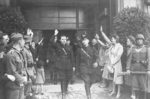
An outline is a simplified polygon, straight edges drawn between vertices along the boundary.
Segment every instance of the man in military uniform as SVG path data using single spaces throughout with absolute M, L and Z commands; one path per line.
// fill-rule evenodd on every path
M 24 84 L 28 83 L 27 82 L 26 72 L 24 68 L 24 62 L 22 54 L 20 53 L 23 47 L 24 47 L 24 43 L 25 43 L 22 35 L 23 34 L 17 33 L 15 34 L 11 37 L 11 38 L 13 42 L 13 46 L 12 47 L 8 52 L 6 56 L 6 62 L 7 74 L 13 75 L 15 77 L 15 81 L 9 81 L 6 83 L 7 93 L 7 98 L 5 99 L 24 99 Z
M 56 56 L 56 51 L 54 49 L 51 44 L 51 42 L 49 42 L 47 53 L 47 61 L 46 61 L 48 64 L 49 69 L 50 73 L 50 82 L 55 83 L 53 84 L 57 84 L 57 71 L 55 67 L 57 55 Z M 57 41 L 56 37 L 55 39 L 55 43 Z
M 56 67 L 58 71 L 59 77 L 61 81 L 61 85 L 62 99 L 65 99 L 68 86 L 70 79 L 71 81 L 73 71 L 74 61 L 73 51 L 70 47 L 69 48 L 66 44 L 67 37 L 63 35 L 62 35 L 60 39 L 60 43 L 58 43 L 54 42 L 54 38 L 57 36 L 58 32 L 56 29 L 55 32 L 54 36 L 52 36 L 51 42 L 53 47 L 55 50 L 57 54 L 56 65 Z
M 24 36 L 25 44 L 24 49 L 26 60 L 27 58 L 27 66 L 26 70 L 27 72 L 27 76 L 28 82 L 31 82 L 29 83 L 25 86 L 25 95 L 27 96 L 31 96 L 32 94 L 32 85 L 34 82 L 36 78 L 36 72 L 34 67 L 35 63 L 33 59 L 33 56 L 29 48 L 30 48 L 30 44 L 32 40 L 31 36 L 27 35 Z
M 77 64 L 76 64 L 78 67 L 79 72 L 80 70 L 81 77 L 84 81 L 85 85 L 85 89 L 87 97 L 87 99 L 91 99 L 91 95 L 90 88 L 95 81 L 96 80 L 94 76 L 95 76 L 94 71 L 95 71 L 94 68 L 96 68 L 98 65 L 98 63 L 96 63 L 96 58 L 95 60 L 96 55 L 93 49 L 89 44 L 89 40 L 88 37 L 85 36 L 83 39 L 82 44 L 83 42 L 83 46 L 82 47 L 78 49 L 77 56 Z
M 145 37 L 141 34 L 137 34 L 136 39 L 136 43 L 135 47 L 133 47 L 130 56 L 129 54 L 129 58 L 127 62 L 127 72 L 130 73 L 130 71 L 137 72 L 135 71 L 146 72 L 150 73 L 150 49 L 146 46 L 143 44 L 144 38 Z M 139 74 L 138 75 L 134 74 L 132 76 L 132 85 L 134 92 L 135 90 L 135 95 L 134 99 L 139 99 L 139 90 L 141 90 L 141 89 L 146 93 L 148 89 L 147 86 L 148 81 L 147 79 L 147 75 Z M 146 97 L 143 97 L 147 95 L 141 96 L 140 94 L 141 98 L 142 99 L 146 99 Z

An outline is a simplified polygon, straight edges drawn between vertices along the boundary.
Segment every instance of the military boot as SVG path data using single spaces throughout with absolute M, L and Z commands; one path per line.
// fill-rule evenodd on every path
M 66 82 L 65 81 L 61 81 L 61 87 L 62 99 L 66 99 L 66 92 L 65 94 L 66 90 Z
M 91 99 L 91 96 L 90 89 L 89 85 L 85 85 L 85 89 L 87 97 L 87 99 Z

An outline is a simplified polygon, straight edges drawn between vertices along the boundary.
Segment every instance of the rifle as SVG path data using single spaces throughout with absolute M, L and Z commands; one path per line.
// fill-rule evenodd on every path
M 146 73 L 148 72 L 136 71 L 131 71 L 130 74 L 133 75 L 133 74 L 136 75 L 147 75 L 147 88 L 148 88 L 147 92 L 150 92 L 150 74 Z M 118 77 L 121 76 L 129 74 L 128 72 L 122 72 L 117 74 Z
M 131 71 L 130 74 L 133 75 L 133 74 L 138 75 L 146 75 L 147 74 L 148 76 L 147 72 L 135 71 Z M 117 74 L 117 76 L 121 76 L 129 74 L 128 72 L 121 72 Z

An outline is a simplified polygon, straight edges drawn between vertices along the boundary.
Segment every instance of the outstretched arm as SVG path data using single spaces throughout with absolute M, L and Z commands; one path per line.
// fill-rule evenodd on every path
M 111 45 L 111 41 L 110 40 L 103 31 L 102 26 L 101 26 L 100 30 L 103 37 L 104 37 L 105 41 Z

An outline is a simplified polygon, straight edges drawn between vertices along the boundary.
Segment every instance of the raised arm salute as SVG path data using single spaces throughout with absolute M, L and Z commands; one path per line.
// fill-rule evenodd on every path
M 55 30 L 54 36 L 52 36 L 51 41 L 52 45 L 54 48 L 57 54 L 56 62 L 56 66 L 59 76 L 59 77 L 61 81 L 61 85 L 62 99 L 65 99 L 66 95 L 69 82 L 71 80 L 73 72 L 73 68 L 75 64 L 74 61 L 73 51 L 71 47 L 69 47 L 66 43 L 67 37 L 64 35 L 62 35 L 60 39 L 60 43 L 55 42 L 55 38 L 57 37 L 58 31 L 59 30 Z

